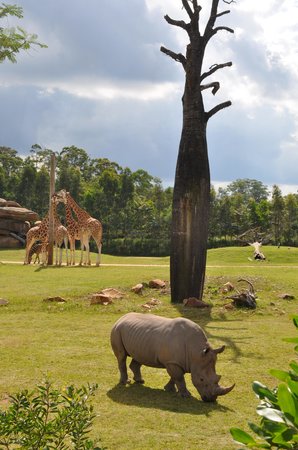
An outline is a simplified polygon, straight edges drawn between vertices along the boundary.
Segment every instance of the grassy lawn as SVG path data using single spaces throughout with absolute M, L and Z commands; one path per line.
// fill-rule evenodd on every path
M 99 383 L 93 403 L 97 414 L 93 429 L 93 437 L 100 437 L 107 449 L 169 449 L 234 450 L 238 448 L 233 442 L 229 432 L 231 425 L 247 429 L 247 421 L 258 421 L 255 411 L 257 401 L 251 389 L 251 381 L 258 380 L 272 387 L 276 381 L 268 374 L 269 368 L 286 368 L 294 356 L 293 345 L 282 341 L 282 337 L 295 336 L 296 331 L 289 318 L 298 311 L 298 249 L 267 247 L 263 248 L 267 261 L 252 261 L 252 249 L 248 247 L 209 250 L 204 300 L 213 306 L 208 310 L 197 310 L 171 305 L 169 296 L 147 288 L 142 297 L 132 293 L 131 286 L 155 278 L 169 280 L 169 258 L 142 258 L 102 256 L 102 267 L 58 267 L 23 266 L 24 250 L 0 251 L 1 298 L 9 300 L 8 306 L 0 306 L 0 407 L 7 405 L 7 395 L 25 388 L 30 389 L 47 377 L 58 387 L 74 384 Z M 162 302 L 151 312 L 169 317 L 185 316 L 200 324 L 207 334 L 213 347 L 226 344 L 226 351 L 218 357 L 217 372 L 222 375 L 221 385 L 236 383 L 236 389 L 213 404 L 203 403 L 187 375 L 187 386 L 194 396 L 189 400 L 162 390 L 168 379 L 165 370 L 143 367 L 144 385 L 117 386 L 119 376 L 116 361 L 110 346 L 109 337 L 112 325 L 119 317 L 129 311 L 148 312 L 141 306 L 152 298 L 157 298 Z M 240 278 L 246 278 L 252 282 L 258 295 L 258 308 L 254 311 L 225 309 L 224 304 L 228 302 L 219 289 L 227 280 L 242 288 L 245 284 L 236 282 Z M 90 305 L 90 295 L 108 287 L 118 288 L 126 295 L 109 306 Z M 47 303 L 42 300 L 50 296 L 60 296 L 66 299 L 66 303 Z M 294 294 L 295 300 L 280 299 L 282 293 Z

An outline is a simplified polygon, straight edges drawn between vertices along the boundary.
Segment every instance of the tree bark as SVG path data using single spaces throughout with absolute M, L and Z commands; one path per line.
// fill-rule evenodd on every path
M 185 86 L 182 100 L 183 104 L 183 123 L 176 168 L 173 198 L 170 269 L 171 285 L 171 302 L 176 303 L 182 303 L 184 299 L 191 297 L 202 299 L 205 278 L 210 201 L 210 174 L 206 134 L 207 122 L 215 114 L 223 108 L 230 106 L 231 101 L 223 102 L 205 113 L 202 90 L 211 89 L 214 96 L 221 86 L 217 81 L 202 85 L 202 81 L 220 69 L 232 65 L 232 63 L 216 64 L 210 68 L 208 72 L 202 73 L 202 66 L 206 47 L 210 39 L 220 30 L 234 31 L 226 27 L 214 27 L 217 18 L 230 12 L 228 11 L 218 13 L 218 6 L 219 0 L 211 0 L 210 16 L 203 34 L 199 32 L 199 17 L 201 9 L 196 0 L 182 0 L 182 4 L 190 19 L 189 23 L 172 19 L 168 16 L 164 17 L 169 24 L 183 28 L 188 34 L 190 42 L 187 47 L 186 57 L 161 46 L 161 51 L 176 61 L 181 63 L 185 71 Z
M 199 78 L 196 69 L 199 61 L 195 64 L 188 59 L 188 67 L 186 73 L 186 80 L 183 98 L 183 124 L 176 169 L 173 200 L 170 270 L 171 276 L 171 282 L 172 302 L 182 302 L 184 298 L 194 297 L 202 299 L 205 274 L 207 247 L 210 191 L 210 175 L 206 134 L 206 123 Z M 193 55 L 199 60 L 200 55 Z

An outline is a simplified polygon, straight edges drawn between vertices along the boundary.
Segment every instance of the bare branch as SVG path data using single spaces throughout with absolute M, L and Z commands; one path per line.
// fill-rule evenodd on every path
M 209 71 L 202 74 L 200 80 L 202 81 L 206 78 L 214 73 L 218 70 L 223 68 L 232 66 L 232 62 L 226 62 L 228 63 L 217 64 L 213 64 L 215 65 L 211 66 Z
M 187 13 L 190 18 L 191 19 L 193 15 L 193 12 L 188 2 L 188 0 L 182 0 L 182 3 Z
M 219 0 L 212 0 L 212 5 L 210 14 L 209 19 L 206 26 L 204 35 L 206 39 L 212 32 L 212 30 L 216 20 L 217 16 L 218 12 L 217 14 Z
M 234 33 L 234 30 L 228 27 L 224 26 L 221 26 L 217 27 L 213 29 L 211 34 L 212 36 L 216 34 L 219 31 L 223 30 L 227 31 L 231 33 Z
M 220 104 L 219 104 L 213 108 L 208 112 L 206 114 L 206 121 L 207 121 L 214 115 L 221 110 L 232 105 L 232 103 L 231 101 L 227 101 Z
M 217 91 L 218 91 L 220 87 L 220 83 L 218 82 L 213 82 L 205 85 L 201 85 L 201 91 L 205 90 L 206 89 L 213 88 L 212 90 L 212 94 L 215 95 Z
M 217 18 L 218 18 L 226 14 L 228 14 L 232 11 L 229 10 L 225 10 L 227 11 L 224 11 L 220 13 L 217 14 Z
M 171 19 L 168 15 L 165 15 L 164 17 L 167 22 L 172 25 L 180 27 L 186 30 L 187 30 L 187 24 L 182 20 L 178 21 L 178 20 Z
M 236 3 L 236 1 L 234 0 L 223 0 L 223 2 L 227 4 Z
M 180 62 L 183 66 L 185 70 L 186 68 L 186 58 L 180 53 L 178 54 L 162 46 L 160 47 L 160 51 L 164 53 L 176 61 Z

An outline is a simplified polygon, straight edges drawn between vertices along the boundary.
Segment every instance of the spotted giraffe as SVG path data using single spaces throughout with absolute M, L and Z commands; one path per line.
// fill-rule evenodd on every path
M 56 265 L 62 265 L 62 247 L 63 242 L 66 250 L 66 262 L 69 266 L 68 248 L 69 236 L 68 231 L 65 226 L 63 226 L 59 218 L 57 211 L 57 207 L 58 201 L 54 193 L 52 199 L 53 212 L 54 224 L 54 241 L 55 247 Z M 59 257 L 57 256 L 59 251 Z
M 70 265 L 75 265 L 75 241 L 80 239 L 81 243 L 81 250 L 82 248 L 82 243 L 81 239 L 80 228 L 78 222 L 73 218 L 72 211 L 68 203 L 66 203 L 65 206 L 66 216 L 67 228 L 69 237 L 70 251 Z
M 101 252 L 102 246 L 102 226 L 100 222 L 96 219 L 90 216 L 89 213 L 80 207 L 66 190 L 62 190 L 56 193 L 56 195 L 60 202 L 62 202 L 70 207 L 74 212 L 76 216 L 79 230 L 79 235 L 81 242 L 81 254 L 80 265 L 84 263 L 84 265 L 91 265 L 90 254 L 89 241 L 91 237 L 95 240 L 97 247 L 98 251 L 96 259 L 96 266 L 100 265 Z M 85 249 L 85 256 L 83 254 Z
M 47 256 L 49 236 L 49 211 L 44 219 L 37 226 L 33 227 L 27 232 L 26 241 L 26 254 L 24 264 L 30 264 L 31 260 L 29 255 L 32 254 L 31 248 L 37 240 L 41 242 L 40 255 L 41 253 L 41 263 L 45 265 Z M 66 250 L 66 258 L 67 264 L 69 264 L 68 253 L 68 233 L 66 228 L 61 224 L 56 208 L 56 204 L 55 199 L 52 199 L 53 210 L 54 226 L 54 241 L 56 261 L 56 265 L 62 265 L 62 244 L 64 243 Z
M 42 245 L 41 250 L 41 259 L 43 264 L 47 263 L 46 262 L 46 249 L 48 242 L 49 219 L 49 214 L 48 212 L 44 218 L 40 223 L 40 224 L 29 229 L 26 236 L 26 252 L 25 257 L 24 264 L 29 264 L 29 256 L 31 248 L 36 241 L 41 241 Z

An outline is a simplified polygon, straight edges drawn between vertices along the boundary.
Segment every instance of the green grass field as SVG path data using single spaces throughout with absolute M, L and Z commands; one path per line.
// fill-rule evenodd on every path
M 259 421 L 255 411 L 257 401 L 251 389 L 251 381 L 258 380 L 272 387 L 277 382 L 268 374 L 269 368 L 287 368 L 289 361 L 294 358 L 293 345 L 282 341 L 283 337 L 296 336 L 290 317 L 297 312 L 298 286 L 298 249 L 266 246 L 262 249 L 267 257 L 266 261 L 252 261 L 252 249 L 248 247 L 217 249 L 208 251 L 207 272 L 204 300 L 212 304 L 210 310 L 197 310 L 171 304 L 169 295 L 162 295 L 157 291 L 146 289 L 142 297 L 131 292 L 131 287 L 140 282 L 148 282 L 155 277 L 169 281 L 169 258 L 142 258 L 102 256 L 102 267 L 58 267 L 23 266 L 24 250 L 0 250 L 1 297 L 9 301 L 8 306 L 0 306 L 0 406 L 5 407 L 8 395 L 25 388 L 30 389 L 47 377 L 58 387 L 74 384 L 98 383 L 99 387 L 93 402 L 97 416 L 93 428 L 92 437 L 100 437 L 103 445 L 110 449 L 162 449 L 235 450 L 240 447 L 233 443 L 229 430 L 232 425 L 247 429 L 247 420 Z M 130 311 L 148 312 L 141 306 L 153 297 L 162 301 L 151 312 L 169 317 L 185 316 L 201 324 L 213 346 L 226 345 L 226 351 L 218 357 L 217 372 L 222 375 L 222 385 L 237 384 L 234 390 L 214 404 L 203 403 L 187 375 L 187 386 L 194 396 L 189 400 L 162 390 L 168 379 L 165 370 L 143 367 L 144 385 L 117 386 L 119 377 L 116 360 L 110 347 L 109 336 L 112 325 L 120 316 Z M 228 280 L 239 287 L 246 286 L 236 281 L 244 277 L 252 282 L 258 295 L 258 306 L 256 310 L 228 310 L 223 307 L 228 301 L 221 292 L 220 287 Z M 120 289 L 126 296 L 108 306 L 90 305 L 90 295 L 108 287 Z M 60 296 L 66 299 L 66 303 L 47 303 L 42 300 L 50 296 Z M 285 300 L 279 297 L 283 292 L 295 296 L 295 300 Z

